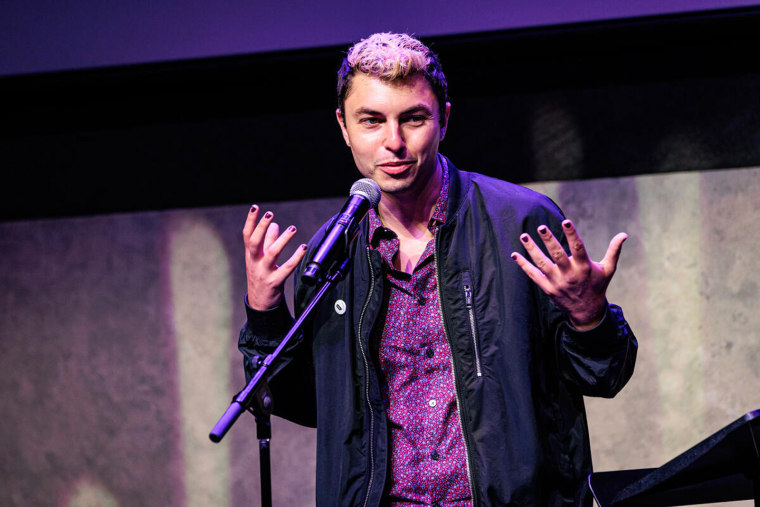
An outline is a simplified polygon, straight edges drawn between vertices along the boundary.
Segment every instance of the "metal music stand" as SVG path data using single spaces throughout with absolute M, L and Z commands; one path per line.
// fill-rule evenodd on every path
M 760 506 L 760 409 L 746 414 L 659 468 L 614 471 L 589 474 L 588 482 L 595 499 L 600 507 L 628 507 L 641 506 L 652 507 L 684 505 L 754 499 L 755 506 Z

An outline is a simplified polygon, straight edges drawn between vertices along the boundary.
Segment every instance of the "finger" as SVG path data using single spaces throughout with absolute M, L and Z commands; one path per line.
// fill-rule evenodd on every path
M 262 245 L 264 237 L 273 218 L 273 215 L 271 211 L 267 211 L 255 227 L 250 239 L 250 243 L 255 252 L 260 254 L 262 251 Z
M 535 243 L 529 234 L 523 233 L 520 238 L 535 267 L 548 277 L 555 267 L 554 264 Z
M 570 262 L 566 252 L 548 227 L 544 225 L 542 225 L 537 228 L 538 233 L 547 249 L 549 256 L 555 264 L 563 271 L 570 267 Z
M 612 238 L 604 257 L 600 263 L 603 266 L 606 273 L 611 274 L 615 272 L 622 249 L 622 245 L 628 237 L 627 233 L 621 232 Z
M 268 227 L 265 234 L 263 245 L 263 251 L 264 255 L 267 255 L 271 247 L 275 243 L 279 236 L 279 225 L 275 222 L 271 222 Z
M 572 221 L 570 220 L 566 220 L 562 222 L 565 235 L 568 242 L 570 254 L 577 262 L 589 262 L 589 258 L 585 246 L 578 233 Z
M 245 224 L 242 232 L 244 240 L 248 240 L 250 237 L 255 227 L 258 216 L 259 207 L 256 204 L 252 205 L 246 218 Z
M 296 227 L 291 225 L 278 237 L 265 249 L 265 255 L 269 256 L 276 260 L 297 231 Z
M 549 294 L 552 289 L 551 284 L 545 275 L 534 265 L 523 256 L 516 252 L 512 252 L 511 257 L 516 263 L 528 276 L 535 283 L 545 292 Z
M 278 273 L 282 273 L 285 278 L 291 274 L 297 267 L 305 256 L 307 249 L 307 245 L 301 244 L 286 262 L 279 267 Z

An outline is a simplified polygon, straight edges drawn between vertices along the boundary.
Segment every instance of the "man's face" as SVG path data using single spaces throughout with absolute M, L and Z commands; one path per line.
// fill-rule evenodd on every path
M 422 75 L 415 75 L 403 80 L 389 82 L 360 73 L 353 77 L 350 90 L 344 102 L 345 118 L 338 109 L 336 113 L 346 143 L 350 147 L 359 172 L 364 176 L 376 181 L 384 193 L 417 195 L 436 173 L 438 146 L 445 132 L 450 105 L 446 103 L 445 118 L 441 119 L 437 99 L 430 85 Z

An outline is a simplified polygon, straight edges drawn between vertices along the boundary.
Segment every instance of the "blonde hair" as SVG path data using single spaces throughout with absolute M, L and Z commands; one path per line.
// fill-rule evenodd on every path
M 353 45 L 348 51 L 338 72 L 338 97 L 340 110 L 345 115 L 344 102 L 350 90 L 352 78 L 358 72 L 376 77 L 388 81 L 401 80 L 420 73 L 428 80 L 439 102 L 439 110 L 442 119 L 447 101 L 447 83 L 437 56 L 424 44 L 408 34 L 383 32 L 374 34 Z

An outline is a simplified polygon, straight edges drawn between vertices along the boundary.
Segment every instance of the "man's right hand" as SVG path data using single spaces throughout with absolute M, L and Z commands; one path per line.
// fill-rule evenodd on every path
M 304 257 L 306 250 L 306 245 L 301 245 L 281 267 L 276 264 L 278 257 L 296 232 L 296 228 L 292 225 L 280 236 L 278 224 L 273 222 L 273 213 L 267 211 L 258 222 L 259 206 L 253 205 L 250 210 L 243 231 L 243 238 L 245 246 L 245 254 L 247 285 L 247 296 L 249 306 L 256 310 L 268 310 L 278 305 L 284 297 L 284 287 L 287 277 L 291 275 Z

